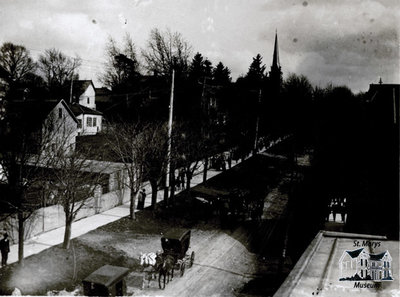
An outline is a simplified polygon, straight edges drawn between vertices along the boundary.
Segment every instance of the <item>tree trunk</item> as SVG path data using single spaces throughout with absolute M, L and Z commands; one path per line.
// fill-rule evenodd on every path
M 130 219 L 134 220 L 136 219 L 135 216 L 135 203 L 136 205 L 135 200 L 136 200 L 135 198 L 137 194 L 137 191 L 134 190 L 132 186 L 131 188 L 130 199 Z
M 190 187 L 191 181 L 193 175 L 189 167 L 189 169 L 186 170 L 186 189 L 188 189 L 189 191 Z
M 157 195 L 158 191 L 157 180 L 153 179 L 150 179 L 150 183 L 152 191 L 151 202 L 151 209 L 155 209 L 156 208 L 157 200 Z
M 207 156 L 204 160 L 204 164 L 203 175 L 203 183 L 206 182 L 207 178 L 208 162 L 208 158 Z
M 70 245 L 71 234 L 72 228 L 72 219 L 68 219 L 67 217 L 66 221 L 64 237 L 63 246 L 64 249 L 68 249 Z
M 168 204 L 169 189 L 167 185 L 167 183 L 166 174 L 164 175 L 165 177 L 163 181 L 164 189 L 164 206 L 166 207 Z
M 24 254 L 24 217 L 23 212 L 18 212 L 18 260 L 19 264 L 23 264 Z

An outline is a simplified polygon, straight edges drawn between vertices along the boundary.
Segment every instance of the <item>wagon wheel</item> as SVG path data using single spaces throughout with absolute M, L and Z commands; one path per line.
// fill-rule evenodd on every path
M 193 265 L 194 260 L 195 258 L 195 254 L 193 250 L 190 257 L 189 267 L 192 267 Z
M 180 268 L 180 276 L 182 277 L 184 275 L 185 269 L 186 267 L 185 262 L 182 262 Z

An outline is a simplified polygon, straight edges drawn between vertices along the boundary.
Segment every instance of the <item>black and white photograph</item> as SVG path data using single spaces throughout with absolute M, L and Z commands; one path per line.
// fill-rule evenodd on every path
M 400 48 L 400 2 L 396 0 L 18 0 L 0 0 L 0 296 L 64 296 L 295 297 L 400 296 L 399 194 Z

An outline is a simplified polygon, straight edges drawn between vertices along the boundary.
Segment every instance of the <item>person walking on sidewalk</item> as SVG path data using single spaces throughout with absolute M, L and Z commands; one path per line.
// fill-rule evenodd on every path
M 144 187 L 140 193 L 139 191 L 138 200 L 138 204 L 137 209 L 142 210 L 144 209 L 144 207 L 146 195 Z
M 8 254 L 10 251 L 10 247 L 9 243 L 8 234 L 6 233 L 4 233 L 4 235 L 3 239 L 0 240 L 1 260 L 1 266 L 6 266 L 7 264 Z

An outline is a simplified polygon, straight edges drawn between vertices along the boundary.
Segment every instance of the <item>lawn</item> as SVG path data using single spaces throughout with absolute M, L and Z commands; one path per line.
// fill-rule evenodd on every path
M 149 240 L 136 240 L 140 238 L 151 237 L 159 238 L 161 233 L 170 228 L 180 227 L 176 221 L 170 222 L 166 220 L 155 220 L 150 209 L 137 213 L 137 220 L 133 221 L 127 218 L 122 219 L 104 226 L 85 235 L 72 240 L 71 248 L 67 250 L 63 249 L 60 245 L 52 247 L 40 253 L 26 258 L 23 267 L 15 263 L 0 269 L 0 295 L 10 295 L 15 287 L 19 288 L 24 295 L 45 295 L 52 290 L 63 290 L 72 291 L 80 286 L 82 280 L 92 272 L 106 264 L 127 267 L 136 271 L 141 271 L 138 258 L 132 258 L 119 244 L 128 238 L 130 242 L 135 242 L 135 246 L 131 246 L 133 250 L 147 252 L 154 251 L 158 249 L 145 243 Z M 139 278 L 137 286 L 141 285 Z M 102 241 L 95 238 L 102 237 Z

